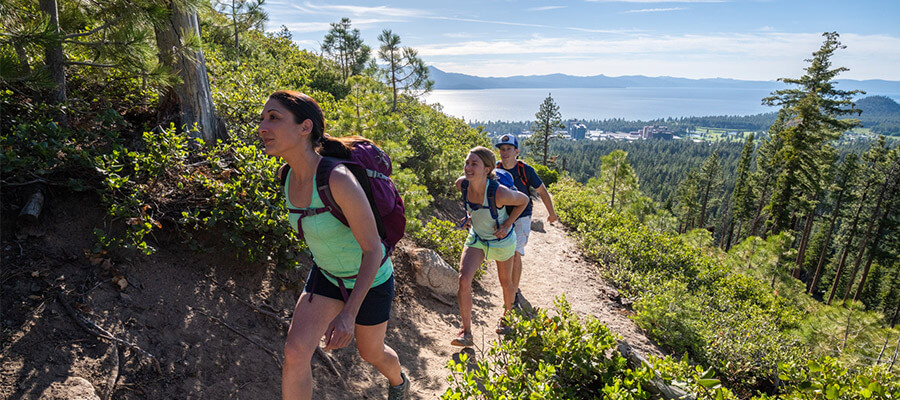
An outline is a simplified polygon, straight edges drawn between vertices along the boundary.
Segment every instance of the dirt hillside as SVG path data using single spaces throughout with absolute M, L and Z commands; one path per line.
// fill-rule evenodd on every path
M 155 237 L 160 251 L 151 256 L 125 253 L 94 255 L 87 251 L 93 244 L 93 229 L 106 227 L 103 209 L 87 206 L 96 199 L 56 197 L 42 216 L 43 236 L 18 239 L 8 217 L 3 219 L 0 326 L 0 399 L 170 399 L 174 398 L 263 399 L 280 398 L 280 366 L 285 324 L 303 285 L 306 269 L 280 273 L 264 262 L 250 263 L 235 260 L 233 251 L 223 248 L 198 254 L 175 237 Z M 597 267 L 583 259 L 561 225 L 545 225 L 544 231 L 533 231 L 525 259 L 521 290 L 533 306 L 550 308 L 555 297 L 563 292 L 578 313 L 595 315 L 642 353 L 661 353 L 628 319 L 626 310 L 610 299 L 615 292 L 597 277 Z M 398 286 L 386 342 L 399 353 L 404 368 L 413 382 L 412 398 L 435 399 L 447 388 L 445 364 L 460 350 L 448 345 L 458 328 L 458 311 L 453 298 L 440 298 L 415 285 L 407 255 L 401 250 L 395 257 Z M 386 398 L 385 381 L 372 367 L 361 360 L 353 346 L 313 359 L 316 399 Z M 476 354 L 498 338 L 493 330 L 503 308 L 494 266 L 474 289 Z M 546 220 L 546 210 L 539 202 L 535 207 L 535 219 Z M 15 215 L 16 204 L 3 204 L 3 215 Z

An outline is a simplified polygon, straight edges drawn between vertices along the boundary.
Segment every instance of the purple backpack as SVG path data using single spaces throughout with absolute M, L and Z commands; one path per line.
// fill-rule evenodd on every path
M 381 240 L 387 249 L 384 258 L 388 257 L 404 234 L 406 225 L 405 208 L 402 198 L 390 178 L 392 171 L 392 163 L 388 156 L 375 145 L 364 141 L 355 142 L 349 158 L 323 157 L 319 163 L 316 175 L 316 188 L 324 207 L 315 209 L 289 210 L 300 215 L 298 222 L 298 231 L 303 239 L 301 219 L 305 217 L 322 213 L 327 211 L 349 228 L 349 223 L 341 210 L 334 200 L 329 185 L 330 174 L 337 166 L 342 164 L 356 177 L 365 193 L 373 213 Z M 281 178 L 282 186 L 285 183 L 290 166 L 286 164 L 282 169 Z

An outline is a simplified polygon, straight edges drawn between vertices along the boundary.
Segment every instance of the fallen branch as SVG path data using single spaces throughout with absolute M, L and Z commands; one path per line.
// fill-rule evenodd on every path
M 151 360 L 157 372 L 162 376 L 162 370 L 158 359 L 150 353 L 144 350 L 135 344 L 130 343 L 116 337 L 101 327 L 92 322 L 86 317 L 74 309 L 66 300 L 61 289 L 57 294 L 58 299 L 63 305 L 79 326 L 90 333 L 102 338 L 124 345 L 138 352 Z
M 650 365 L 648 361 L 634 351 L 630 345 L 623 341 L 618 341 L 617 349 L 622 356 L 626 359 L 628 367 L 634 370 L 641 368 L 642 366 L 646 366 L 652 371 L 654 375 L 645 386 L 644 389 L 651 393 L 669 400 L 692 399 L 696 398 L 683 389 L 678 387 L 666 384 L 660 377 L 660 374 Z
M 279 357 L 275 352 L 252 339 L 237 329 L 231 326 L 225 322 L 213 316 L 208 314 L 200 309 L 188 307 L 190 310 L 195 311 L 200 314 L 205 316 L 211 320 L 227 328 L 245 339 L 253 344 L 254 344 L 270 354 L 280 369 L 283 367 L 283 366 Z
M 108 381 L 108 388 L 106 396 L 106 400 L 111 400 L 115 391 L 115 387 L 118 380 L 119 374 L 119 360 L 118 343 L 112 343 L 112 357 L 114 364 L 114 368 L 112 368 L 112 373 Z
M 273 318 L 282 324 L 286 329 L 290 329 L 290 323 L 277 313 L 263 309 L 241 298 L 236 294 L 226 288 L 211 277 L 207 277 L 207 279 L 214 283 L 219 288 L 232 296 L 237 301 L 249 307 L 259 313 Z M 338 377 L 342 383 L 346 388 L 346 382 L 335 364 L 333 358 L 329 355 L 318 345 L 315 350 L 315 355 L 319 357 L 333 374 Z

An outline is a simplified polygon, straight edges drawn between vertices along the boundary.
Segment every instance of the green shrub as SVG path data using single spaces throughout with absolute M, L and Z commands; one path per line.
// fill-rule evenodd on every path
M 530 164 L 535 170 L 538 176 L 544 184 L 544 185 L 548 187 L 552 184 L 556 183 L 559 179 L 559 174 L 557 171 L 550 169 L 544 165 L 535 163 L 536 164 Z
M 644 368 L 634 371 L 627 368 L 625 359 L 614 351 L 617 342 L 610 330 L 589 315 L 584 322 L 579 320 L 563 297 L 556 301 L 556 315 L 551 317 L 545 310 L 537 310 L 537 314 L 529 319 L 517 313 L 508 317 L 512 330 L 502 341 L 495 342 L 485 357 L 472 368 L 467 368 L 468 358 L 462 353 L 460 362 L 450 361 L 447 366 L 451 371 L 450 386 L 441 399 L 607 399 L 645 399 L 651 396 L 641 387 L 651 376 L 650 369 Z
M 552 187 L 558 214 L 563 222 L 573 227 L 586 254 L 605 263 L 602 273 L 614 282 L 626 297 L 634 298 L 635 322 L 662 345 L 675 351 L 690 354 L 691 358 L 714 368 L 723 381 L 742 394 L 771 386 L 774 381 L 778 362 L 802 360 L 804 351 L 793 329 L 799 326 L 801 312 L 785 299 L 778 296 L 760 281 L 736 273 L 678 236 L 648 228 L 631 215 L 615 212 L 574 181 L 564 179 Z M 702 243 L 706 238 L 695 233 L 689 240 Z

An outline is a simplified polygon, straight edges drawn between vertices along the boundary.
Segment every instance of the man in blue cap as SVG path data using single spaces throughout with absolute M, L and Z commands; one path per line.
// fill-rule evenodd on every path
M 533 167 L 517 159 L 519 152 L 517 137 L 507 134 L 502 136 L 496 146 L 499 150 L 500 156 L 497 167 L 505 170 L 512 175 L 517 189 L 524 193 L 529 194 L 531 189 L 535 189 L 547 209 L 549 215 L 547 219 L 548 223 L 552 223 L 558 220 L 549 194 L 541 179 L 537 175 Z M 529 195 L 529 202 L 524 212 L 520 215 L 515 224 L 517 243 L 512 272 L 513 285 L 516 289 L 516 293 L 514 305 L 521 308 L 522 304 L 522 295 L 518 288 L 522 270 L 522 259 L 531 229 L 533 203 Z

